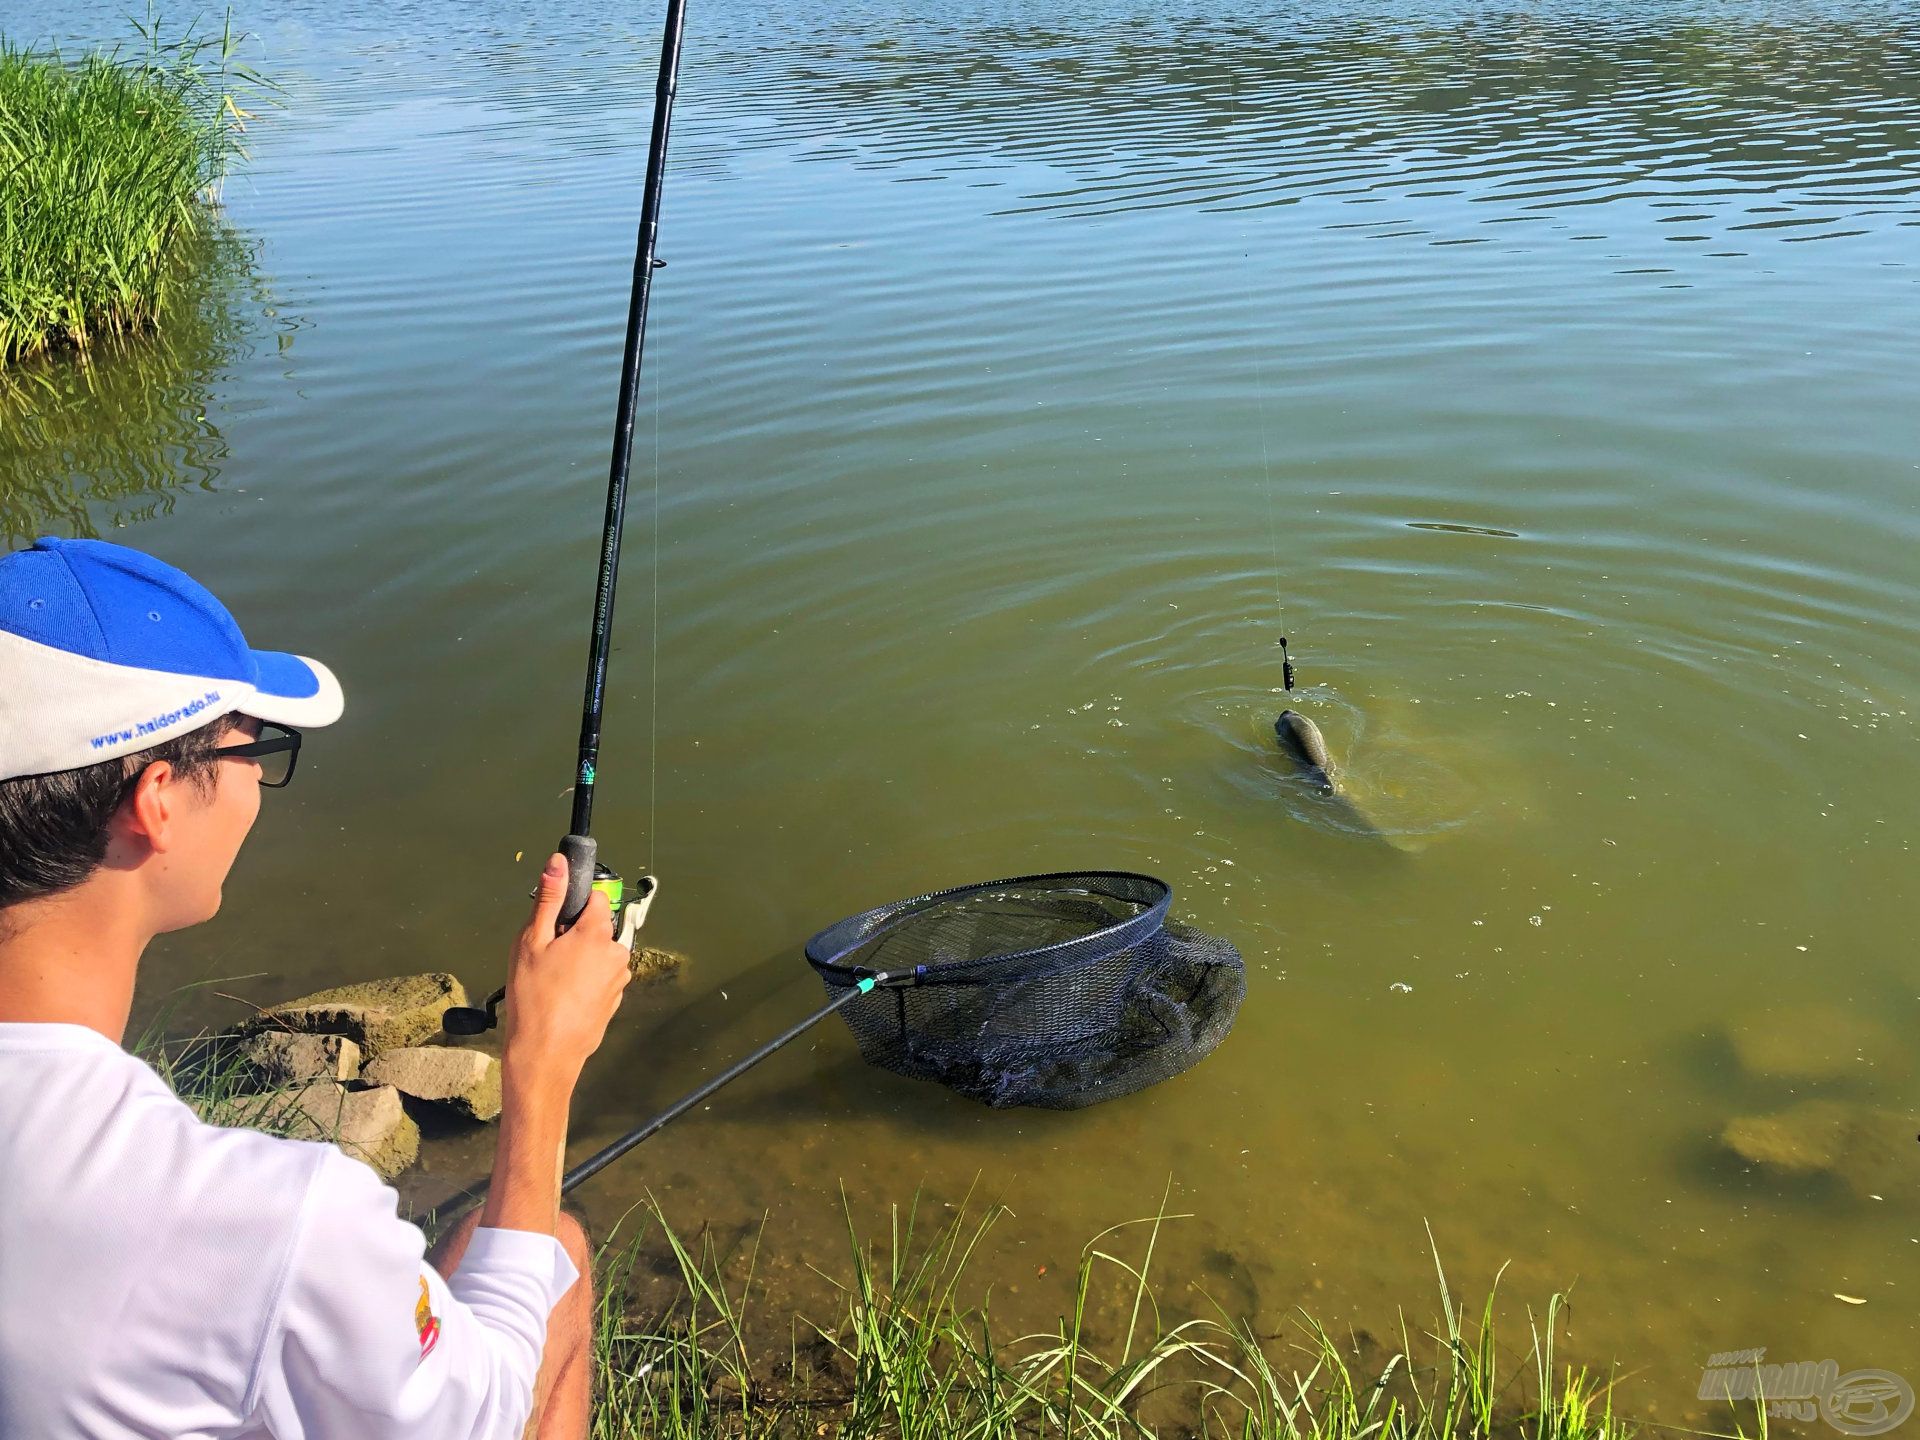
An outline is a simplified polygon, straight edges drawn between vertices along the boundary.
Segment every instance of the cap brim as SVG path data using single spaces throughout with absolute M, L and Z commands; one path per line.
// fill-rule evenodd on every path
M 333 672 L 317 661 L 281 652 L 254 651 L 259 674 L 255 696 L 239 708 L 258 720 L 304 729 L 327 726 L 340 718 L 344 704 L 343 692 Z

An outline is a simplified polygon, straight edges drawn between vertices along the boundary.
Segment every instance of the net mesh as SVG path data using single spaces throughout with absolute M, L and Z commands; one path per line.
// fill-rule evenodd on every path
M 1172 891 L 1153 877 L 1111 871 L 1020 878 L 925 896 L 864 912 L 814 936 L 806 955 L 834 997 L 864 978 L 883 974 L 888 980 L 840 1009 L 867 1062 L 911 1078 L 931 1080 L 995 1107 L 1077 1108 L 1128 1094 L 1177 1074 L 1210 1053 L 1228 1033 L 1245 991 L 1244 965 L 1234 946 L 1168 918 Z

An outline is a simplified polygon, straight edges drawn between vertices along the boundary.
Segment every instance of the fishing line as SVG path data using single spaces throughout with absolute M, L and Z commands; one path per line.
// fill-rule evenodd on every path
M 1294 666 L 1289 656 L 1285 621 L 1273 478 L 1270 460 L 1267 430 L 1266 391 L 1257 332 L 1252 345 L 1256 384 L 1256 401 L 1259 417 L 1260 448 L 1265 486 L 1265 504 L 1273 568 L 1276 611 L 1281 631 L 1279 642 L 1283 657 L 1283 682 L 1286 692 L 1294 689 Z M 1249 279 L 1247 290 L 1247 313 L 1250 317 L 1257 314 L 1252 283 Z
M 1295 673 L 1288 649 L 1281 574 L 1273 475 L 1268 441 L 1266 392 L 1259 334 L 1255 329 L 1251 337 L 1266 512 L 1274 577 L 1274 595 L 1280 634 L 1278 643 L 1282 653 L 1282 674 L 1284 690 L 1290 693 L 1294 689 Z M 1246 284 L 1247 298 L 1246 314 L 1251 325 L 1257 314 L 1251 264 Z M 1254 247 L 1249 229 L 1242 229 L 1243 256 L 1250 261 Z M 1242 101 L 1237 71 L 1231 78 L 1232 99 L 1237 107 Z
M 658 725 L 660 602 L 660 422 L 664 381 L 656 358 L 654 374 L 653 468 L 651 505 L 652 549 L 652 579 L 650 653 L 649 783 L 648 871 L 654 871 L 660 849 L 657 828 L 659 733 Z

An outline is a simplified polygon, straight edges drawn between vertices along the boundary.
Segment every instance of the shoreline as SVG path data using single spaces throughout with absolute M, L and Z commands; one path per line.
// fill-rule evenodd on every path
M 1567 1361 L 1566 1293 L 1525 1308 L 1526 1331 L 1502 1341 L 1495 1312 L 1515 1323 L 1497 1274 L 1486 1296 L 1469 1307 L 1456 1300 L 1430 1234 L 1438 1292 L 1399 1307 L 1397 1331 L 1317 1319 L 1298 1296 L 1243 1312 L 1215 1299 L 1204 1276 L 1167 1275 L 1169 1210 L 1114 1224 L 1081 1246 L 1063 1305 L 1058 1286 L 993 1285 L 978 1272 L 1005 1267 L 997 1232 L 1010 1211 L 966 1197 L 944 1206 L 923 1190 L 865 1226 L 843 1184 L 837 1254 L 784 1254 L 766 1247 L 766 1229 L 675 1225 L 651 1188 L 596 1240 L 598 1436 L 946 1435 L 1080 1430 L 1091 1437 L 1216 1432 L 1321 1440 L 1421 1440 L 1523 1433 L 1549 1440 L 1616 1440 L 1644 1425 L 1615 1413 L 1617 1375 Z M 262 1092 L 256 1065 L 223 1034 L 136 1046 L 206 1119 L 305 1138 L 327 1138 L 323 1116 L 272 1099 L 300 1093 L 304 1080 Z M 471 1151 L 486 1122 L 471 1112 L 426 1125 L 428 1147 L 463 1134 Z M 431 1041 L 387 1049 L 388 1056 L 485 1054 Z M 461 988 L 450 976 L 431 979 L 435 1006 Z M 318 1008 L 309 996 L 261 1015 Z M 439 1219 L 432 1209 L 416 1217 L 432 1237 Z M 338 1063 L 339 1044 L 312 1047 Z M 418 1041 L 404 1024 L 389 1037 Z

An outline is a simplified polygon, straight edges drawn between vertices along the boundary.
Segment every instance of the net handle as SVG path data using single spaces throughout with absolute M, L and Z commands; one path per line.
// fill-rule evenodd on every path
M 1019 951 L 1003 952 L 941 967 L 918 967 L 917 984 L 940 984 L 947 975 L 957 976 L 980 961 L 997 964 L 1038 959 L 1056 951 L 1083 946 L 1094 940 L 1108 941 L 1114 951 L 1124 950 L 1148 938 L 1163 926 L 1173 897 L 1169 885 L 1155 877 L 1128 871 L 1079 871 L 1035 874 L 941 890 L 865 910 L 813 936 L 804 950 L 808 961 L 828 985 L 851 986 L 875 973 L 869 968 L 841 963 L 847 956 L 861 950 L 936 903 L 1019 886 L 1065 888 L 1065 882 L 1127 881 L 1147 888 L 1156 898 L 1140 914 L 1071 940 Z

